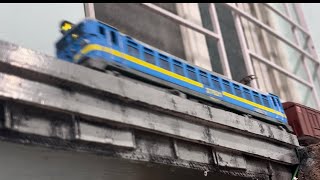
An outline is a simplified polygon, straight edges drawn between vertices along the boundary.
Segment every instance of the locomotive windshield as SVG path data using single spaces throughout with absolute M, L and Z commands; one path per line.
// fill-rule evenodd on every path
M 74 41 L 78 39 L 83 33 L 83 25 L 81 24 L 77 25 L 79 26 L 71 27 L 73 28 L 67 31 L 65 31 L 64 36 L 61 40 L 57 43 L 56 48 L 60 50 L 64 49 L 69 45 L 67 44 L 71 44 Z

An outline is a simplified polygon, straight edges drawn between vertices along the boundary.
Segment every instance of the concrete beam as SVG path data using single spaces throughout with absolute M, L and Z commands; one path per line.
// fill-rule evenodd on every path
M 77 114 L 84 116 L 88 116 L 96 119 L 100 119 L 100 122 L 112 122 L 149 131 L 160 133 L 186 140 L 235 150 L 254 155 L 272 159 L 283 163 L 296 164 L 297 160 L 294 149 L 289 147 L 283 146 L 245 135 L 233 133 L 229 131 L 200 124 L 167 114 L 160 113 L 152 110 L 126 104 L 103 97 L 103 96 L 97 97 L 93 94 L 64 90 L 60 88 L 32 81 L 11 75 L 0 73 L 0 98 L 9 99 L 16 101 L 21 101 L 26 103 L 44 107 L 53 110 Z M 133 90 L 133 86 L 129 88 Z M 220 116 L 223 117 L 222 113 Z

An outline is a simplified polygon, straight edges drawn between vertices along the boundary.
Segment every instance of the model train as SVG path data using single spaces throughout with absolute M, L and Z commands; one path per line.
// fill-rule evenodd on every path
M 185 93 L 219 104 L 242 113 L 249 114 L 264 120 L 287 126 L 287 119 L 283 108 L 278 96 L 270 93 L 265 93 L 229 79 L 224 76 L 204 69 L 191 64 L 186 61 L 168 54 L 119 32 L 118 30 L 106 24 L 94 19 L 86 19 L 75 25 L 65 20 L 61 25 L 61 32 L 65 35 L 56 43 L 57 57 L 60 59 L 71 62 L 81 64 L 92 62 L 102 62 L 112 64 L 144 77 L 156 78 L 156 80 Z

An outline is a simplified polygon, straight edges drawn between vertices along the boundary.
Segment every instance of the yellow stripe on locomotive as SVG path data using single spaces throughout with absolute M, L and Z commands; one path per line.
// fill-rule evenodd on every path
M 80 59 L 82 55 L 89 53 L 90 51 L 94 51 L 96 50 L 105 52 L 122 58 L 151 69 L 169 76 L 180 80 L 193 85 L 203 88 L 204 86 L 203 84 L 186 77 L 180 75 L 167 70 L 149 63 L 137 58 L 127 54 L 118 51 L 111 48 L 102 46 L 97 44 L 90 44 L 86 46 L 80 51 L 81 52 L 74 56 L 74 60 L 76 61 Z M 279 115 L 286 118 L 285 114 L 270 108 L 245 99 L 235 95 L 222 91 L 222 95 L 220 92 L 216 91 L 215 91 L 214 95 L 219 96 L 226 96 L 233 99 L 260 109 Z M 206 92 L 210 94 L 212 94 L 213 90 L 209 88 L 206 88 Z

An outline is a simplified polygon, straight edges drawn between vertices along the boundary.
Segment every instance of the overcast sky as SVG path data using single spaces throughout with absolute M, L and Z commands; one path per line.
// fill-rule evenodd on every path
M 55 56 L 55 51 L 54 44 L 61 35 L 59 31 L 59 26 L 61 21 L 65 19 L 72 22 L 76 22 L 81 20 L 85 17 L 84 12 L 84 7 L 83 3 L 21 3 L 1 3 L 0 8 L 0 25 L 1 23 L 0 39 L 21 45 L 25 47 L 34 49 L 39 50 L 44 53 Z

